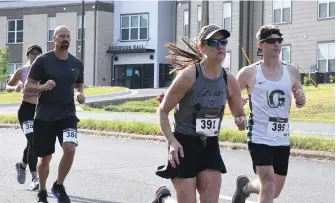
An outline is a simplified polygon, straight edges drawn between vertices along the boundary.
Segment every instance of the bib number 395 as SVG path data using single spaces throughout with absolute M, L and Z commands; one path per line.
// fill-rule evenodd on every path
M 75 143 L 77 146 L 78 144 L 77 130 L 76 129 L 68 128 L 70 129 L 65 129 L 63 132 L 63 140 L 64 144 L 66 142 Z
M 33 121 L 26 121 L 22 123 L 22 127 L 25 135 L 26 134 L 33 133 Z
M 288 136 L 289 134 L 289 128 L 288 119 L 278 118 L 270 118 L 268 124 L 268 130 L 267 130 L 269 135 L 276 136 Z

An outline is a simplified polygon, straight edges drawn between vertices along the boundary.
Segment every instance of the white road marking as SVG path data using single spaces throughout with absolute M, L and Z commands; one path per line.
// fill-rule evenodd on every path
M 228 200 L 232 200 L 232 197 L 223 195 L 220 195 L 219 198 L 221 199 Z M 250 201 L 246 200 L 245 203 L 256 203 L 258 202 Z

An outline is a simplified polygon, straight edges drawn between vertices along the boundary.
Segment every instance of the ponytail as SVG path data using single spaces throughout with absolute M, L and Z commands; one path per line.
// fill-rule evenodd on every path
M 197 47 L 195 43 L 192 44 L 188 42 L 184 39 L 181 40 L 187 45 L 188 49 L 186 49 L 179 47 L 175 44 L 173 43 L 169 43 L 164 46 L 169 49 L 169 53 L 167 57 L 166 57 L 168 61 L 174 68 L 168 73 L 171 74 L 175 72 L 175 71 L 182 70 L 189 66 L 202 61 L 203 60 L 203 56 L 202 54 Z

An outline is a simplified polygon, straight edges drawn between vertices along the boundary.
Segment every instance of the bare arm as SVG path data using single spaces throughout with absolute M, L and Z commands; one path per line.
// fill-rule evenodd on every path
M 297 95 L 295 95 L 295 91 L 296 93 L 299 89 L 300 93 L 302 90 L 302 94 L 304 98 L 304 92 L 303 87 L 300 81 L 300 73 L 297 67 L 293 65 L 289 64 L 291 65 L 288 65 L 289 70 L 291 74 L 291 77 L 293 81 L 293 93 L 294 97 L 297 97 Z M 305 98 L 298 103 L 296 100 L 296 106 L 299 108 L 301 108 L 305 106 L 306 102 Z
M 240 85 L 239 84 L 232 74 L 228 74 L 228 87 L 229 93 L 228 104 L 231 112 L 234 117 L 246 116 L 244 110 L 242 102 L 241 91 Z
M 12 92 L 17 88 L 15 87 L 19 84 L 19 80 L 21 75 L 22 70 L 21 68 L 19 69 L 15 72 L 13 76 L 8 82 L 6 86 L 6 91 L 8 92 Z
M 171 129 L 168 116 L 169 112 L 176 106 L 185 95 L 186 93 L 191 87 L 195 79 L 195 68 L 193 65 L 192 67 L 188 67 L 185 69 L 176 77 L 171 85 L 167 91 L 157 111 L 159 123 L 161 129 L 167 140 L 169 145 L 174 139 L 175 139 L 171 130 Z
M 34 80 L 28 77 L 25 84 L 25 90 L 26 90 L 30 92 L 39 92 L 43 91 L 41 89 L 41 84 L 40 86 L 39 81 Z

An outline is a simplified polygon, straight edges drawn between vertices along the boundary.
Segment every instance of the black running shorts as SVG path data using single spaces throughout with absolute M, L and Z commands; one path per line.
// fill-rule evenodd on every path
M 262 144 L 258 144 L 250 142 L 248 142 L 248 148 L 252 159 L 254 172 L 256 173 L 256 166 L 273 166 L 274 172 L 275 174 L 283 176 L 286 176 L 288 171 L 288 167 L 290 152 L 290 146 L 271 146 Z
M 184 135 L 185 134 L 173 133 L 178 142 L 182 145 L 184 153 L 184 158 L 179 157 L 180 163 L 176 168 L 172 168 L 169 160 L 167 165 L 159 166 L 156 172 L 156 175 L 168 179 L 172 179 L 176 177 L 183 178 L 193 178 L 197 176 L 201 171 L 208 169 L 218 170 L 223 174 L 227 172 L 226 168 L 221 156 L 219 146 L 218 137 L 207 137 L 206 147 L 203 143 L 200 138 L 201 137 L 196 136 Z
M 63 142 L 70 142 L 78 145 L 77 128 L 77 124 L 79 120 L 76 116 L 70 116 L 63 119 L 55 121 L 47 121 L 35 119 L 34 124 L 34 146 L 36 153 L 37 157 L 43 157 L 48 155 L 52 155 L 55 151 L 55 146 L 56 138 L 57 136 L 61 147 Z

